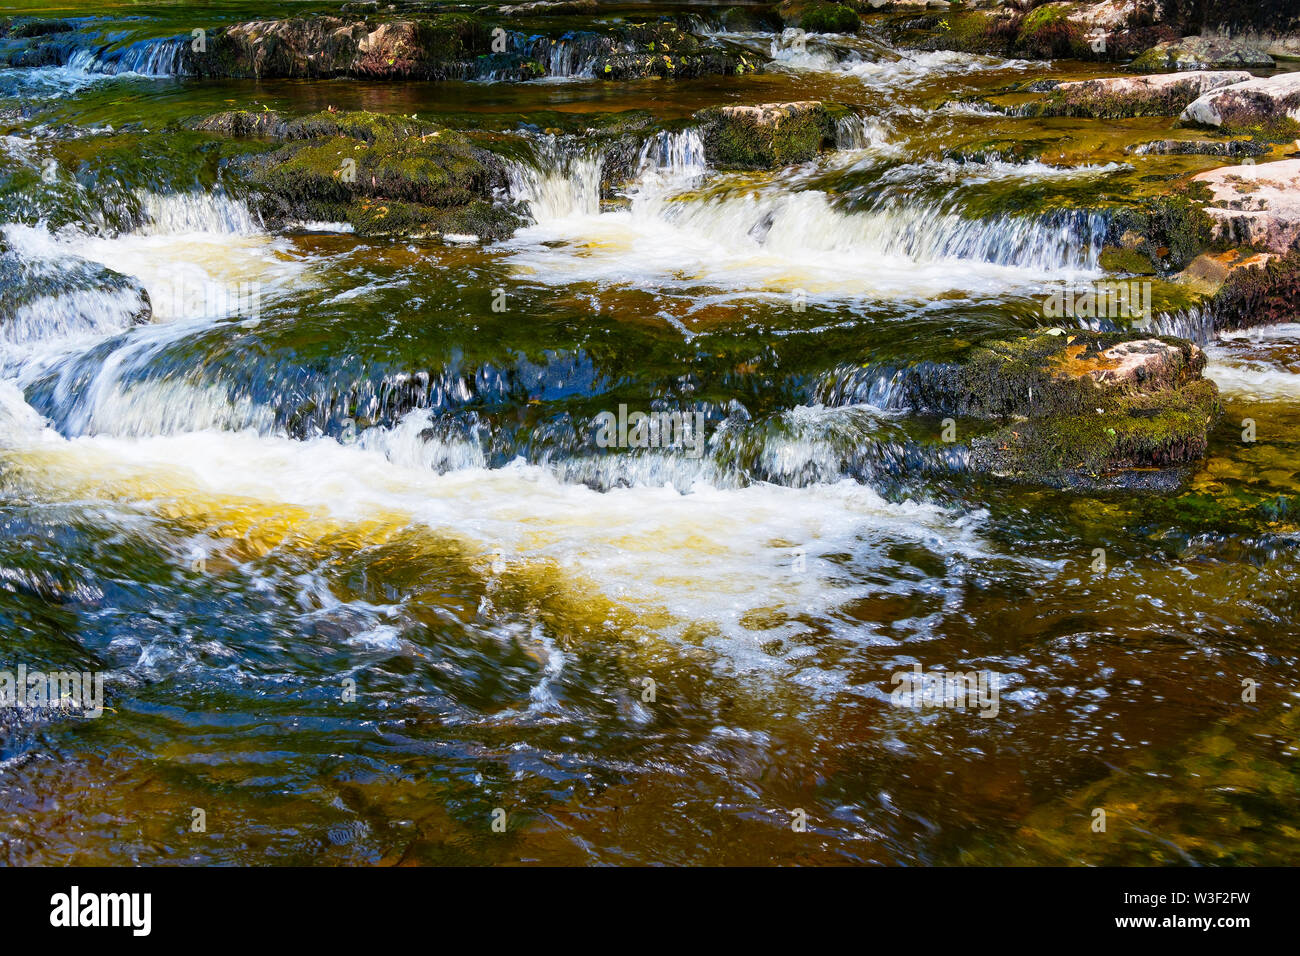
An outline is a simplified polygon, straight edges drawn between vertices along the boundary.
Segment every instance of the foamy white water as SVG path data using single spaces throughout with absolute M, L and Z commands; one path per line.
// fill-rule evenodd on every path
M 643 615 L 669 616 L 654 632 L 660 639 L 704 622 L 743 649 L 800 629 L 792 620 L 756 630 L 746 616 L 762 608 L 819 614 L 869 592 L 848 567 L 828 556 L 851 551 L 866 560 L 881 560 L 891 541 L 914 541 L 959 563 L 982 552 L 977 530 L 982 515 L 960 516 L 929 504 L 887 502 L 870 488 L 848 481 L 797 489 L 768 485 L 726 490 L 700 484 L 686 495 L 669 488 L 639 487 L 600 492 L 559 481 L 545 469 L 520 463 L 494 470 L 469 467 L 439 475 L 390 451 L 377 436 L 364 447 L 320 439 L 305 442 L 247 432 L 211 431 L 135 439 L 102 436 L 65 439 L 43 426 L 11 387 L 0 393 L 7 461 L 18 480 L 51 501 L 92 496 L 135 508 L 193 509 L 193 520 L 219 523 L 231 507 L 282 527 L 281 533 L 312 534 L 334 522 L 353 523 L 361 534 L 383 535 L 414 525 L 458 540 L 479 569 L 554 575 L 577 592 L 592 588 L 616 605 Z M 390 436 L 399 446 L 408 439 L 398 428 Z
M 1051 278 L 1083 278 L 1096 273 L 1095 250 L 1080 244 L 1072 235 L 1029 219 L 1007 218 L 988 223 L 914 203 L 866 212 L 842 212 L 827 193 L 815 189 L 791 190 L 795 179 L 778 176 L 753 184 L 751 178 L 718 176 L 700 188 L 705 170 L 692 160 L 676 167 L 652 166 L 627 191 L 631 208 L 600 212 L 598 203 L 600 162 L 587 157 L 520 181 L 515 195 L 528 201 L 537 221 L 504 244 L 519 271 L 548 283 L 585 281 L 634 287 L 685 288 L 703 286 L 758 294 L 802 291 L 811 296 L 926 298 L 954 290 L 992 294 L 1007 288 L 1039 284 Z M 1029 168 L 1018 173 L 1030 179 L 1040 171 Z

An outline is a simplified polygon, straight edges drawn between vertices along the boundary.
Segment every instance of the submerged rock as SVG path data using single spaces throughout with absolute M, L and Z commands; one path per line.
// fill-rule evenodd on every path
M 1139 77 L 1123 76 L 1059 83 L 1053 87 L 1044 103 L 1027 108 L 1026 113 L 1050 116 L 1062 115 L 1083 117 L 1114 118 L 1137 116 L 1176 116 L 1195 100 L 1209 91 L 1251 79 L 1250 74 L 1242 71 L 1201 71 Z
M 814 157 L 824 143 L 834 139 L 834 122 L 831 111 L 819 101 L 772 103 L 753 106 L 729 106 L 711 107 L 694 114 L 701 127 L 701 136 L 709 163 L 718 168 L 749 169 L 769 169 L 804 162 Z
M 904 399 L 915 409 L 935 414 L 993 419 L 997 427 L 970 442 L 969 464 L 974 470 L 1002 477 L 1066 487 L 1168 487 L 1181 482 L 1184 470 L 1206 454 L 1208 430 L 1220 412 L 1217 387 L 1202 376 L 1206 358 L 1198 346 L 1180 339 L 1120 333 L 1052 330 L 978 346 L 961 364 L 916 366 L 903 377 Z
M 1260 130 L 1284 139 L 1300 131 L 1300 73 L 1284 73 L 1265 78 L 1252 78 L 1206 92 L 1189 104 L 1179 117 L 1183 122 L 1232 130 Z
M 91 261 L 70 257 L 55 260 L 28 257 L 19 250 L 10 249 L 0 234 L 0 338 L 18 343 L 88 333 L 107 334 L 151 321 L 153 312 L 148 292 L 138 280 Z
M 468 235 L 492 239 L 508 237 L 523 221 L 519 210 L 495 197 L 507 186 L 505 161 L 461 133 L 407 118 L 363 112 L 321 113 L 289 120 L 273 112 L 255 114 L 235 112 L 218 114 L 197 121 L 194 128 L 233 135 L 258 135 L 284 143 L 278 149 L 245 157 L 231 166 L 259 196 L 260 212 L 270 221 L 281 225 L 306 220 L 349 222 L 361 235 Z
M 1230 157 L 1261 155 L 1269 150 L 1265 145 L 1251 140 L 1232 140 L 1218 141 L 1196 140 L 1176 140 L 1169 139 L 1140 144 L 1129 148 L 1127 152 L 1139 155 L 1206 155 Z
M 1215 220 L 1215 236 L 1229 242 L 1283 253 L 1300 246 L 1300 160 L 1285 160 L 1263 164 L 1244 164 L 1219 168 L 1195 175 L 1192 181 L 1205 184 L 1212 195 L 1211 202 L 1203 208 Z

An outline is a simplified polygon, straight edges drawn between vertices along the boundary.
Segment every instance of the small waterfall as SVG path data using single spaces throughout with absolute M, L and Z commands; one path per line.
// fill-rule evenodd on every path
M 836 148 L 840 150 L 858 150 L 893 151 L 889 141 L 891 130 L 889 124 L 876 117 L 858 114 L 838 118 L 835 131 Z
M 47 351 L 51 342 L 102 337 L 122 331 L 147 318 L 151 311 L 150 300 L 140 284 L 130 278 L 78 257 L 71 256 L 41 228 L 11 224 L 2 232 L 9 249 L 0 255 L 0 363 L 8 372 L 23 364 L 31 355 Z
M 142 40 L 122 48 L 101 47 L 71 49 L 63 65 L 71 69 L 93 74 L 116 74 L 131 73 L 155 78 L 181 76 L 189 72 L 187 65 L 190 38 L 185 36 L 171 38 Z
M 139 232 L 144 235 L 179 235 L 193 233 L 212 233 L 238 235 L 250 235 L 260 232 L 264 227 L 244 202 L 217 191 L 197 191 L 161 194 L 137 190 L 142 222 Z
M 1150 330 L 1157 334 L 1184 338 L 1204 347 L 1215 340 L 1215 326 L 1214 315 L 1210 309 L 1193 306 L 1168 313 L 1160 313 L 1154 316 L 1150 325 Z
M 541 140 L 536 150 L 535 164 L 519 162 L 509 166 L 508 177 L 511 197 L 526 203 L 535 222 L 549 222 L 575 216 L 596 216 L 600 207 L 602 156 L 594 151 L 569 152 L 563 149 L 554 136 Z
M 1123 319 L 1117 320 L 1107 317 L 1076 317 L 1075 321 L 1080 328 L 1101 332 L 1145 331 L 1153 335 L 1172 336 L 1186 339 L 1204 347 L 1214 342 L 1216 338 L 1214 315 L 1210 309 L 1195 306 L 1170 312 L 1158 313 L 1146 319 L 1127 320 Z
M 932 262 L 947 259 L 971 260 L 1048 272 L 1056 270 L 1096 270 L 1107 229 L 1106 217 L 1100 213 L 1064 212 L 1037 217 L 996 217 L 988 219 L 971 219 L 933 207 L 918 205 L 882 210 L 878 214 L 880 224 L 888 228 L 880 247 L 884 252 Z
M 602 38 L 591 35 L 574 36 L 570 34 L 555 40 L 543 40 L 538 42 L 538 46 L 548 47 L 543 56 L 540 50 L 536 51 L 536 59 L 546 63 L 548 76 L 554 78 L 589 78 L 593 76 Z
M 675 177 L 691 177 L 706 173 L 709 169 L 705 156 L 704 145 L 697 130 L 693 128 L 677 132 L 661 132 L 645 142 L 638 159 L 638 173 L 650 170 L 666 172 Z
M 867 405 L 884 410 L 894 411 L 906 409 L 908 405 L 906 398 L 907 375 L 899 369 L 878 366 L 840 365 L 825 373 L 813 389 L 813 400 L 829 407 L 839 407 Z

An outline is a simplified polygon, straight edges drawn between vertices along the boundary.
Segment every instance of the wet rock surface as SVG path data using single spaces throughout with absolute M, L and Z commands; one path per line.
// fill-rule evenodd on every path
M 139 280 L 93 262 L 64 259 L 57 261 L 32 256 L 11 248 L 0 233 L 0 340 L 29 341 L 69 332 L 106 331 L 147 323 L 152 319 L 153 311 L 149 295 Z
M 590 24 L 590 28 L 551 35 L 515 30 L 509 18 L 501 23 L 465 13 L 443 13 L 424 19 L 395 19 L 382 22 L 334 17 L 265 20 L 236 24 L 217 32 L 209 50 L 189 56 L 189 68 L 199 76 L 300 78 L 349 77 L 390 80 L 506 79 L 525 80 L 548 76 L 584 75 L 612 80 L 654 76 L 686 77 L 751 72 L 759 68 L 758 59 L 708 43 L 672 22 Z
M 1268 69 L 1274 66 L 1274 60 L 1266 51 L 1266 44 L 1258 39 L 1223 37 L 1187 37 L 1158 44 L 1133 61 L 1130 68 L 1136 71 L 1151 72 L 1165 70 L 1179 71 L 1225 69 Z
M 1300 251 L 1294 251 L 1284 256 L 1258 255 L 1245 257 L 1228 272 L 1210 304 L 1216 328 L 1232 330 L 1297 321 L 1300 317 Z
M 260 136 L 284 143 L 278 149 L 241 158 L 229 167 L 260 195 L 260 209 L 269 220 L 285 225 L 303 221 L 346 222 L 362 235 L 426 236 L 452 234 L 494 239 L 507 237 L 522 222 L 520 211 L 499 198 L 507 183 L 503 159 L 459 132 L 401 117 L 360 112 L 321 113 L 293 119 L 268 111 L 260 113 L 230 112 L 203 118 L 194 124 L 198 130 L 237 136 Z
M 1252 78 L 1205 92 L 1189 104 L 1180 116 L 1183 122 L 1205 126 L 1247 130 L 1261 127 L 1283 135 L 1289 135 L 1300 129 L 1295 117 L 1300 114 L 1300 73 L 1283 73 L 1264 78 Z
M 1059 83 L 1052 89 L 1044 103 L 1026 112 L 1039 112 L 1043 115 L 1061 115 L 1102 118 L 1115 118 L 1135 116 L 1176 116 L 1191 103 L 1209 91 L 1251 79 L 1251 74 L 1241 71 L 1201 71 L 1137 77 L 1123 76 Z
M 933 414 L 990 419 L 1000 424 L 971 441 L 969 463 L 974 470 L 1008 478 L 1066 487 L 1170 487 L 1183 479 L 1182 470 L 1205 455 L 1209 429 L 1220 412 L 1216 385 L 1202 376 L 1206 359 L 1200 348 L 1185 340 L 1129 334 L 1052 330 L 1015 339 L 990 342 L 973 350 L 962 364 L 916 367 L 903 378 L 907 403 Z
M 696 114 L 695 119 L 701 124 L 703 141 L 709 162 L 718 168 L 759 169 L 779 167 L 807 161 L 815 156 L 825 142 L 833 143 L 834 131 L 833 110 L 817 101 L 763 104 L 755 106 L 725 106 L 708 108 Z

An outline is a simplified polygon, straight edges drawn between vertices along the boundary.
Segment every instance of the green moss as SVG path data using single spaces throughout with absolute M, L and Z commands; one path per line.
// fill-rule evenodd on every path
M 271 219 L 346 219 L 362 234 L 422 234 L 451 231 L 501 238 L 521 224 L 516 210 L 492 201 L 494 189 L 504 185 L 504 163 L 496 154 L 465 134 L 404 117 L 362 112 L 325 113 L 288 120 L 268 121 L 267 127 L 284 145 L 270 153 L 253 157 L 239 166 L 262 199 L 264 210 Z M 222 130 L 248 128 L 248 122 L 237 115 L 222 114 L 199 122 L 199 127 Z
M 1056 330 L 991 341 L 972 347 L 959 361 L 951 364 L 924 363 L 906 370 L 899 380 L 906 404 L 924 413 L 994 420 L 999 425 L 969 443 L 969 463 L 974 470 L 1012 478 L 1065 486 L 1096 487 L 1119 479 L 1130 485 L 1170 485 L 1182 476 L 1172 470 L 1193 463 L 1205 454 L 1210 426 L 1220 412 L 1215 384 L 1202 377 L 1205 355 L 1188 341 L 1167 337 L 1156 338 L 1165 348 L 1138 373 L 1116 380 L 1098 374 L 1119 367 L 1114 354 L 1101 354 L 1121 343 L 1153 337 L 1145 334 Z
M 1019 35 L 1022 18 L 1018 15 L 1006 16 L 980 11 L 954 10 L 942 21 L 936 41 L 940 48 L 979 53 L 1010 55 Z
M 1137 250 L 1124 248 L 1116 246 L 1107 246 L 1100 252 L 1099 261 L 1100 266 L 1109 272 L 1137 275 L 1154 275 L 1157 271 L 1149 256 L 1145 255 Z
M 1200 87 L 1191 81 L 1167 86 L 1157 91 L 1136 87 L 1124 92 L 1098 84 L 1059 87 L 1051 91 L 1041 103 L 1027 105 L 1023 112 L 1027 115 L 1114 119 L 1144 116 L 1177 116 L 1200 95 Z
M 843 34 L 856 33 L 860 26 L 860 17 L 853 10 L 839 3 L 820 3 L 804 11 L 800 19 L 800 25 L 805 31 L 815 33 L 836 33 Z
M 793 104 L 786 106 L 775 106 L 763 113 L 750 109 L 714 107 L 700 111 L 695 118 L 701 125 L 701 135 L 709 162 L 720 168 L 747 169 L 768 169 L 804 162 L 814 157 L 833 131 L 832 115 L 822 104 Z
M 1081 29 L 1066 17 L 1075 5 L 1066 3 L 1051 3 L 1033 10 L 1023 18 L 1015 43 L 1016 50 L 1027 56 L 1035 58 L 1085 58 L 1090 51 Z
M 1300 123 L 1286 114 L 1277 114 L 1259 122 L 1234 122 L 1231 117 L 1226 117 L 1225 122 L 1217 128 L 1226 134 L 1247 135 L 1257 142 L 1272 143 L 1289 143 L 1300 137 Z
M 1112 224 L 1112 231 L 1115 235 L 1131 231 L 1141 238 L 1136 249 L 1163 270 L 1169 272 L 1182 270 L 1200 253 L 1223 244 L 1213 238 L 1215 222 L 1203 207 L 1210 197 L 1198 183 L 1181 191 L 1147 199 L 1138 204 L 1117 213 Z
M 1171 70 L 1170 59 L 1167 53 L 1153 48 L 1142 53 L 1131 61 L 1129 65 L 1130 70 L 1137 73 L 1156 73 Z
M 972 454 L 984 469 L 1003 475 L 1068 484 L 1122 470 L 1177 467 L 1195 462 L 1206 454 L 1209 428 L 1222 412 L 1216 385 L 1210 380 L 1202 379 L 1182 387 L 1149 394 L 1121 394 L 1098 399 L 1101 412 L 1055 415 L 1007 425 L 973 443 Z

